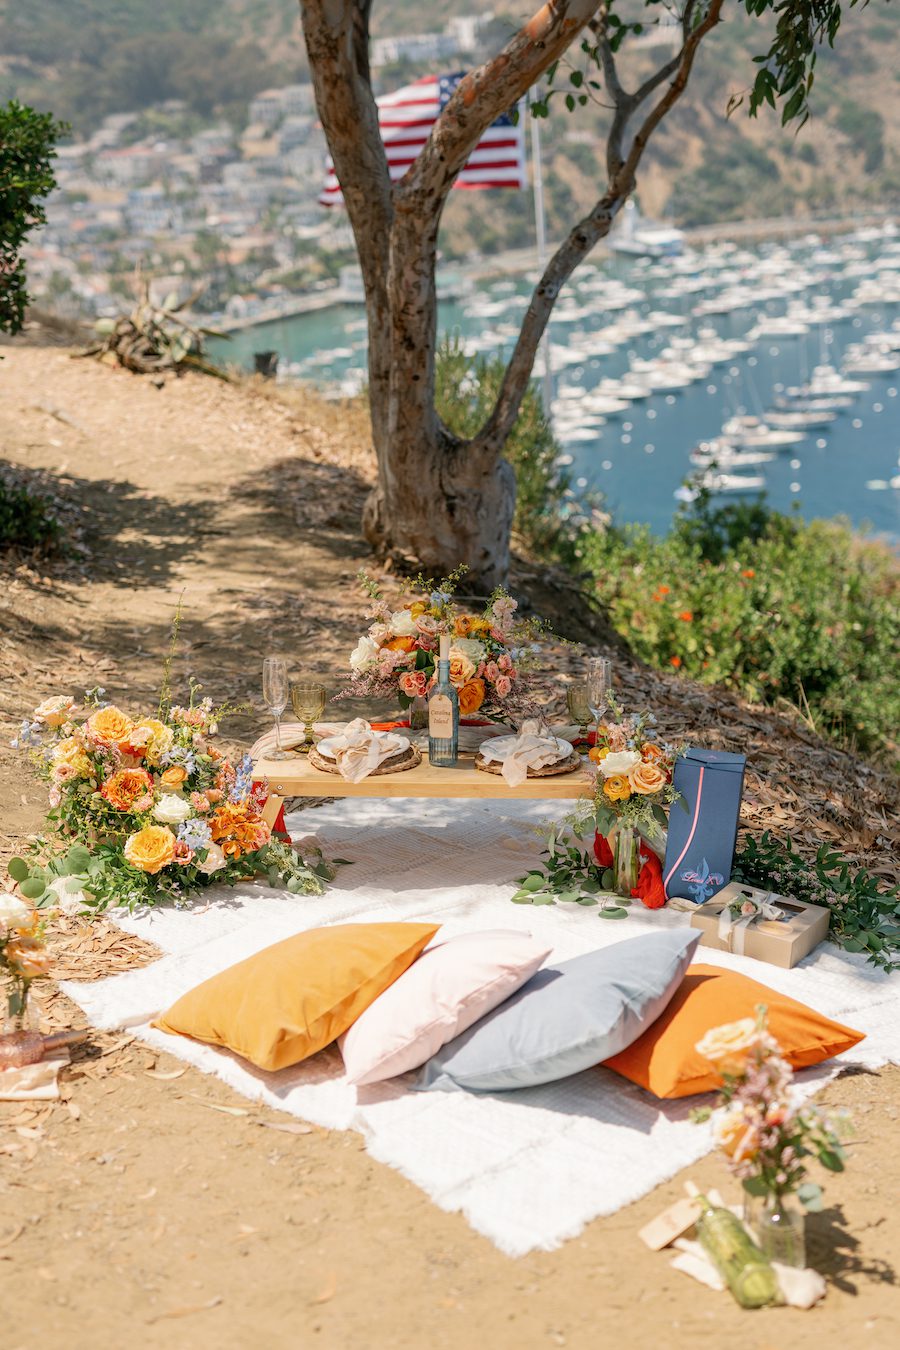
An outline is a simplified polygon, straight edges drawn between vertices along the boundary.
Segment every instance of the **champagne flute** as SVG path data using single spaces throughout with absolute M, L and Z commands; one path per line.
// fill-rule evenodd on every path
M 599 719 L 607 706 L 608 696 L 611 689 L 611 662 L 608 658 L 598 657 L 593 657 L 588 659 L 587 682 L 588 705 L 594 721 L 599 728 Z
M 323 713 L 327 700 L 327 692 L 324 686 L 315 682 L 299 681 L 291 685 L 291 701 L 294 712 L 298 720 L 305 723 L 305 737 L 303 743 L 297 747 L 298 753 L 308 754 L 315 744 L 313 724 Z
M 568 712 L 572 721 L 578 725 L 578 738 L 586 741 L 588 734 L 588 725 L 591 719 L 592 711 L 589 700 L 587 680 L 578 680 L 569 684 L 566 691 Z
M 262 682 L 264 702 L 275 721 L 275 749 L 269 757 L 273 760 L 283 760 L 289 757 L 282 748 L 280 720 L 288 701 L 288 682 L 287 661 L 282 657 L 272 656 L 264 659 Z

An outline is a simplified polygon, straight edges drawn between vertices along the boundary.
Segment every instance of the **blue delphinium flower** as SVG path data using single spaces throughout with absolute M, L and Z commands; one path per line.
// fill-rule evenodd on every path
M 179 841 L 183 842 L 193 851 L 202 848 L 208 847 L 211 841 L 211 833 L 209 825 L 201 819 L 191 818 L 180 823 L 177 830 L 177 837 Z
M 160 764 L 165 767 L 179 765 L 184 768 L 188 775 L 192 774 L 196 768 L 196 756 L 190 748 L 180 745 L 175 745 L 160 755 Z
M 250 794 L 253 780 L 252 769 L 252 761 L 249 754 L 245 754 L 236 767 L 235 774 L 235 781 L 229 794 L 229 800 L 234 803 L 240 803 L 246 801 Z
M 26 718 L 21 724 L 18 735 L 9 742 L 13 748 L 21 748 L 41 745 L 41 735 L 44 729 L 44 725 L 40 720 L 32 721 Z

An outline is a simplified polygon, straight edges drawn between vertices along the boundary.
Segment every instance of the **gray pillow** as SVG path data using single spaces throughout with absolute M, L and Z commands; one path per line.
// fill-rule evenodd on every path
M 631 1045 L 663 1011 L 680 985 L 701 936 L 697 930 L 678 929 L 633 938 L 540 970 L 513 996 L 463 1034 L 450 1041 L 424 1065 L 414 1085 L 418 1090 L 454 1090 L 497 1091 L 545 1084 L 596 1065 Z

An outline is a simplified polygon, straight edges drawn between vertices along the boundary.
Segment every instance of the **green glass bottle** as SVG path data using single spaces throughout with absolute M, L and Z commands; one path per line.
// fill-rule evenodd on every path
M 450 636 L 442 634 L 440 642 L 437 682 L 430 691 L 428 700 L 429 760 L 432 765 L 440 767 L 454 767 L 458 762 L 459 701 L 457 693 L 450 680 L 449 667 Z
M 763 1253 L 750 1236 L 741 1221 L 727 1208 L 712 1205 L 705 1196 L 700 1195 L 696 1197 L 702 1208 L 697 1224 L 697 1235 L 703 1248 L 740 1306 L 747 1309 L 758 1308 L 780 1301 L 780 1292 L 775 1272 Z

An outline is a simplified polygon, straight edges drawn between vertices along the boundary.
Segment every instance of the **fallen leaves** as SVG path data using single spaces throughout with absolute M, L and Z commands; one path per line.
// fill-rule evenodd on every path
M 213 1309 L 222 1304 L 224 1300 L 222 1296 L 215 1296 L 203 1303 L 183 1306 L 156 1314 L 146 1319 L 147 1325 L 153 1325 L 160 1321 L 178 1319 Z
M 332 1271 L 328 1275 L 322 1288 L 318 1294 L 310 1300 L 310 1306 L 320 1305 L 328 1302 L 335 1296 L 337 1289 L 337 1277 L 336 1272 Z
M 197 1094 L 188 1092 L 187 1096 L 195 1100 L 208 1109 L 214 1110 L 224 1114 L 236 1117 L 245 1117 L 250 1114 L 249 1110 L 242 1108 L 229 1106 L 222 1104 L 211 1102 Z
M 257 1119 L 254 1123 L 260 1126 L 285 1133 L 295 1135 L 308 1135 L 316 1132 L 313 1127 L 299 1122 L 280 1122 Z
M 160 1081 L 171 1081 L 181 1077 L 187 1072 L 187 1066 L 173 1070 L 167 1071 L 152 1069 L 154 1070 L 144 1070 L 143 1072 L 146 1077 Z

